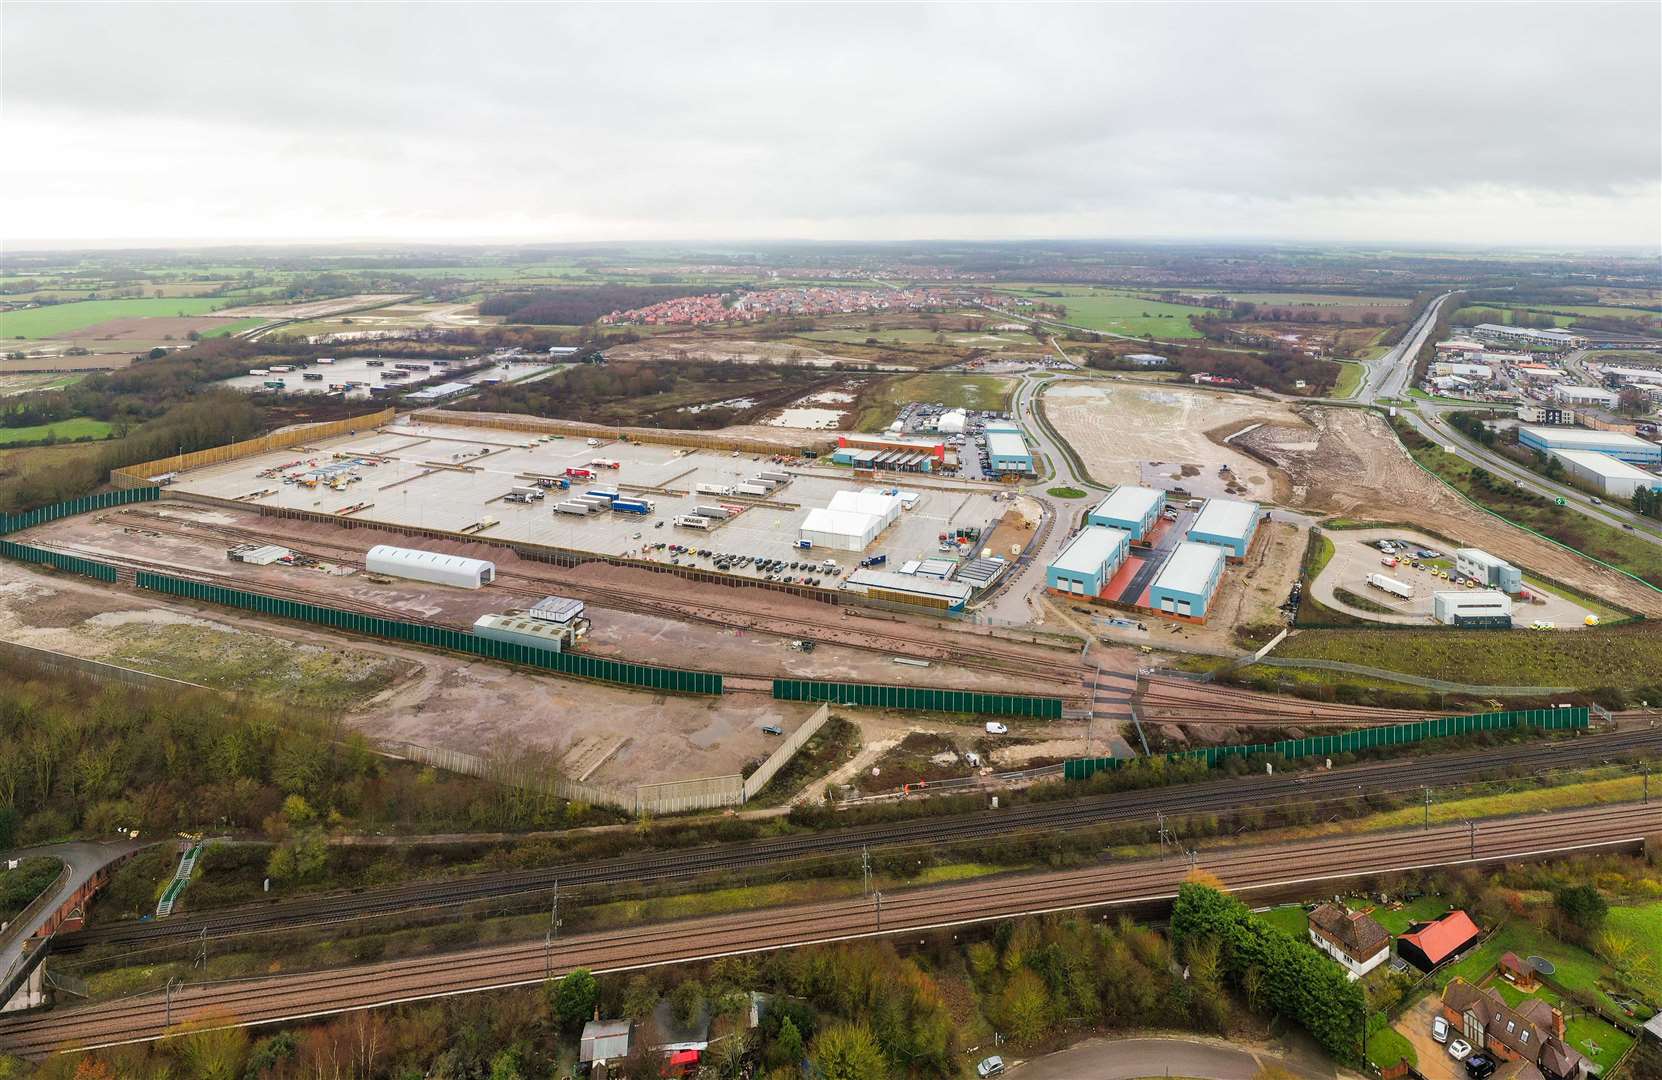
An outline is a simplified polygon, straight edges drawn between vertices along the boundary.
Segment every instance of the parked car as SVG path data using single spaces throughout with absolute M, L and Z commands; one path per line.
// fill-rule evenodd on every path
M 775 736 L 783 735 L 783 731 L 781 727 L 772 724 L 762 725 L 761 731 L 765 734 Z
M 1462 1039 L 1456 1039 L 1447 1045 L 1447 1054 L 1456 1061 L 1463 1061 L 1472 1054 L 1473 1050 L 1471 1044 Z
M 1008 726 L 1002 723 L 989 721 L 985 725 L 985 729 L 986 733 L 996 735 L 1003 735 L 1008 733 Z
M 1449 1025 L 1446 1017 L 1438 1016 L 1432 1020 L 1432 1036 L 1437 1043 L 1447 1043 L 1449 1035 Z
M 1473 1055 L 1466 1059 L 1465 1066 L 1468 1077 L 1472 1080 L 1486 1080 L 1495 1073 L 1498 1066 L 1496 1060 L 1486 1054 L 1479 1053 Z
M 982 1080 L 1004 1074 L 1006 1067 L 1000 1056 L 991 1056 L 981 1061 L 977 1066 L 977 1074 Z

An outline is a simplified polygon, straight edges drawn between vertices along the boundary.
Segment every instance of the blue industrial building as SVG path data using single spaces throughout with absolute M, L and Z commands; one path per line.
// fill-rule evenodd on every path
M 1262 516 L 1261 508 L 1256 503 L 1238 500 L 1213 498 L 1207 500 L 1187 533 L 1187 540 L 1217 545 L 1226 549 L 1234 559 L 1244 559 Z
M 1133 540 L 1145 540 L 1156 524 L 1165 504 L 1165 493 L 1157 489 L 1133 485 L 1119 485 L 1087 515 L 1087 524 L 1126 530 Z
M 1074 595 L 1097 597 L 1125 560 L 1129 546 L 1130 536 L 1124 530 L 1093 525 L 1084 529 L 1068 543 L 1046 570 L 1046 583 L 1048 588 Z
M 1644 465 L 1662 464 L 1662 446 L 1628 433 L 1577 428 L 1560 428 L 1537 426 L 1521 426 L 1518 430 L 1518 440 L 1520 444 L 1545 454 L 1553 450 L 1579 450 L 1603 453 L 1633 464 Z
M 996 422 L 986 426 L 984 430 L 990 470 L 995 474 L 1011 473 L 1028 475 L 1036 473 L 1033 457 L 1019 428 L 1009 422 Z
M 1202 620 L 1221 577 L 1226 559 L 1224 547 L 1209 543 L 1187 541 L 1178 545 L 1159 572 L 1149 590 L 1149 607 L 1161 613 Z

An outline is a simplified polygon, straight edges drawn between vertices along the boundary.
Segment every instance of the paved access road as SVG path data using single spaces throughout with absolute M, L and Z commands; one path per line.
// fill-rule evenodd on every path
M 1178 1038 L 1137 1038 L 1133 1039 L 1091 1039 L 1036 1059 L 1012 1064 L 1007 1073 L 1013 1080 L 1135 1080 L 1154 1077 L 1183 1077 L 1198 1080 L 1254 1080 L 1266 1066 L 1277 1065 L 1306 1080 L 1347 1080 L 1358 1075 L 1335 1067 L 1317 1052 L 1284 1055 L 1266 1050 L 1244 1048 L 1220 1042 Z
M 48 902 L 39 906 L 28 919 L 10 925 L 0 936 L 0 982 L 4 981 L 23 958 L 24 946 L 55 914 L 61 906 L 106 866 L 145 846 L 151 842 L 130 840 L 107 843 L 80 841 L 26 848 L 0 853 L 0 861 L 39 857 L 54 857 L 69 866 L 69 873 L 61 877 Z

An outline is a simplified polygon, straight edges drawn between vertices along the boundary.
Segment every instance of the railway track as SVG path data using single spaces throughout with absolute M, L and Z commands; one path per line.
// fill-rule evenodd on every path
M 1485 863 L 1626 846 L 1662 830 L 1662 804 L 1608 807 L 1405 832 L 1300 842 L 1269 847 L 1225 849 L 1190 858 L 1167 858 L 1040 874 L 1015 875 L 890 893 L 877 906 L 860 898 L 572 935 L 554 944 L 525 942 L 346 968 L 183 986 L 166 998 L 157 992 L 0 1022 L 0 1047 L 28 1057 L 164 1038 L 171 1024 L 190 1023 L 205 1028 L 278 1023 L 435 997 L 541 983 L 551 974 L 581 967 L 603 973 L 892 934 L 937 930 L 1010 917 L 1169 900 L 1192 868 L 1205 869 L 1237 892 L 1446 865 Z
M 1164 676 L 1155 676 L 1145 679 L 1138 701 L 1144 721 L 1178 723 L 1314 725 L 1365 726 L 1371 724 L 1396 724 L 1428 716 L 1442 715 L 1433 711 L 1415 712 L 1399 709 L 1316 702 Z
M 1063 697 L 1081 698 L 1079 687 L 1084 668 L 1076 659 L 1049 659 L 1016 649 L 999 648 L 981 635 L 960 635 L 964 640 L 947 643 L 925 634 L 913 634 L 880 625 L 853 624 L 843 615 L 828 621 L 797 615 L 787 616 L 733 602 L 724 602 L 719 609 L 692 602 L 646 597 L 626 587 L 579 581 L 552 566 L 544 573 L 536 562 L 522 562 L 511 569 L 499 568 L 496 581 L 532 600 L 556 589 L 604 608 L 679 621 L 738 628 L 792 638 L 807 637 L 873 652 L 910 656 L 1055 683 Z M 142 521 L 144 529 L 195 541 L 209 539 L 226 544 L 271 543 L 275 532 L 196 522 L 185 524 L 148 509 L 126 509 L 108 515 Z M 362 568 L 359 548 L 306 537 L 292 540 L 282 535 L 285 547 L 322 560 Z M 337 605 L 348 607 L 352 600 L 334 600 Z M 386 617 L 408 618 L 407 612 Z M 120 557 L 100 556 L 115 562 Z
M 883 850 L 1043 835 L 1104 825 L 1154 821 L 1160 815 L 1176 830 L 1184 817 L 1411 791 L 1469 782 L 1481 771 L 1537 773 L 1543 770 L 1602 763 L 1637 754 L 1662 754 L 1662 729 L 1644 729 L 1563 740 L 1372 763 L 1307 774 L 1237 778 L 1047 802 L 1018 804 L 1001 810 L 873 825 L 675 851 L 660 851 L 521 871 L 491 873 L 444 881 L 424 881 L 297 900 L 273 902 L 150 921 L 119 922 L 57 937 L 54 951 L 75 952 L 91 947 L 135 947 L 208 937 L 214 939 L 440 910 L 474 903 L 523 899 L 553 888 L 624 882 L 662 882 L 818 858 L 846 856 L 866 848 Z

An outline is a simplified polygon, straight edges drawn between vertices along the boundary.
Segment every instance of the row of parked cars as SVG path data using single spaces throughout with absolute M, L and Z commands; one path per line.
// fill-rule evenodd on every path
M 789 560 L 720 552 L 705 548 L 694 549 L 686 545 L 671 543 L 657 543 L 644 546 L 643 551 L 661 550 L 669 554 L 671 565 L 691 563 L 698 559 L 711 560 L 714 569 L 724 572 L 749 568 L 753 569 L 767 580 L 791 584 L 821 585 L 826 578 L 835 579 L 845 572 L 835 561 Z

